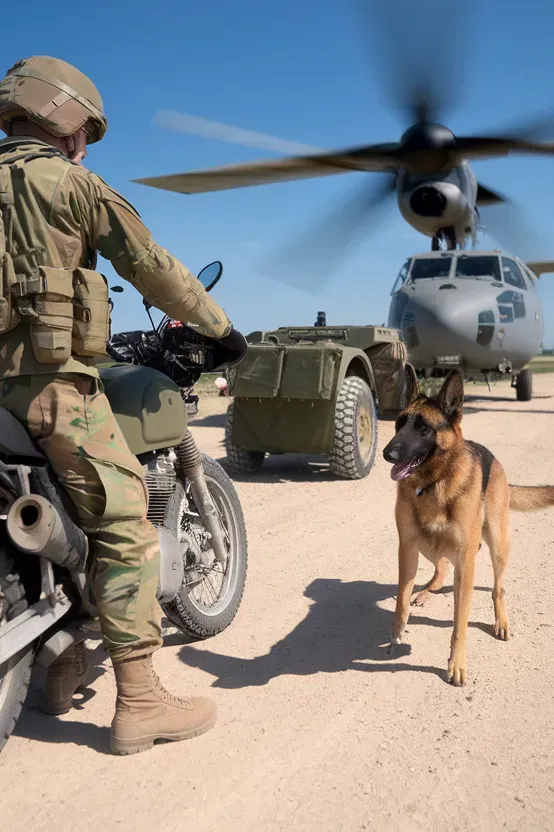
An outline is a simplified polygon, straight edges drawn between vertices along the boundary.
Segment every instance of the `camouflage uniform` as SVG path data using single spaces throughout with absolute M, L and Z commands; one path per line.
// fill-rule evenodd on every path
M 103 637 L 112 658 L 122 658 L 132 650 L 134 656 L 149 654 L 161 644 L 161 612 L 155 598 L 159 571 L 159 553 L 156 531 L 146 518 L 147 494 L 142 468 L 129 449 L 109 405 L 93 359 L 71 358 L 61 366 L 37 363 L 31 346 L 28 323 L 22 321 L 16 328 L 0 336 L 0 403 L 24 423 L 45 454 L 76 507 L 80 524 L 92 541 L 96 564 L 94 586 Z M 227 317 L 187 268 L 153 241 L 135 209 L 99 177 L 34 138 L 10 138 L 0 142 L 0 165 L 9 165 L 15 201 L 11 253 L 17 275 L 33 276 L 38 266 L 90 267 L 98 252 L 152 304 L 173 317 L 197 324 L 202 332 L 215 338 L 226 335 L 233 327 Z

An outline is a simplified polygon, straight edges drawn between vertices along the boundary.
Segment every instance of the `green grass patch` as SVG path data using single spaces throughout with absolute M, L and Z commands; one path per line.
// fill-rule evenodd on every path
M 549 373 L 554 372 L 554 356 L 546 355 L 539 356 L 536 356 L 528 365 L 533 373 Z
M 194 393 L 199 396 L 216 396 L 220 394 L 214 383 L 216 378 L 220 377 L 221 373 L 206 373 L 201 376 L 194 389 Z

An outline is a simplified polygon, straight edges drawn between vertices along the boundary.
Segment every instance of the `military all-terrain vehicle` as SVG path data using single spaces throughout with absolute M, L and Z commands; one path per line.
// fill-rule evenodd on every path
M 244 360 L 228 372 L 229 393 L 234 398 L 228 409 L 225 437 L 228 466 L 238 473 L 253 473 L 260 470 L 267 454 L 299 453 L 328 456 L 331 471 L 341 478 L 358 479 L 368 475 L 375 461 L 379 418 L 393 418 L 406 404 L 417 381 L 399 330 L 381 326 L 326 325 L 325 313 L 320 312 L 313 327 L 281 327 L 273 331 L 254 331 L 247 336 L 249 350 Z

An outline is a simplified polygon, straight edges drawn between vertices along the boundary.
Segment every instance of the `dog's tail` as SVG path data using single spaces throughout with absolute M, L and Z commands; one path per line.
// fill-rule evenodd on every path
M 534 511 L 548 507 L 554 506 L 554 486 L 521 486 L 509 485 L 509 505 L 511 510 L 518 512 L 529 512 Z

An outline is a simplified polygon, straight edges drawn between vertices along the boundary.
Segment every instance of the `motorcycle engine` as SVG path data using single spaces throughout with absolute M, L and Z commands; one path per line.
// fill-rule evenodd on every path
M 149 496 L 147 518 L 153 525 L 158 526 L 163 524 L 168 503 L 176 487 L 176 478 L 175 469 L 176 453 L 172 450 L 166 453 L 153 455 L 143 466 Z

